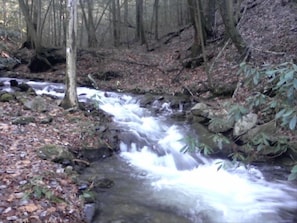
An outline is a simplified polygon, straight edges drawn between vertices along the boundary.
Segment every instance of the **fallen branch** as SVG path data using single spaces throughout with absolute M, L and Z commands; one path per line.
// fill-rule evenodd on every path
M 126 60 L 116 59 L 112 59 L 119 62 L 121 62 L 130 64 L 134 64 L 147 67 L 156 67 L 160 65 L 158 64 L 147 64 L 134 61 Z
M 73 159 L 73 162 L 77 163 L 81 163 L 87 165 L 85 166 L 90 166 L 90 163 L 88 161 L 79 159 Z
M 269 54 L 278 55 L 282 56 L 285 55 L 285 52 L 278 52 L 266 50 L 264 50 L 254 47 L 250 47 L 250 48 L 255 50 L 261 52 Z

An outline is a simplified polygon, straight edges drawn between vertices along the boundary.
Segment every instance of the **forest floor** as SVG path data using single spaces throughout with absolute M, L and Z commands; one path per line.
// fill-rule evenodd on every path
M 78 197 L 78 191 L 72 178 L 64 172 L 60 165 L 38 158 L 35 151 L 39 147 L 44 144 L 56 144 L 76 148 L 79 143 L 81 123 L 72 121 L 76 119 L 85 122 L 92 121 L 82 113 L 84 112 L 67 113 L 58 107 L 51 112 L 56 121 L 49 125 L 33 124 L 22 126 L 12 125 L 12 119 L 19 114 L 26 114 L 42 119 L 41 114 L 35 114 L 23 108 L 19 102 L 0 102 L 0 223 L 9 222 L 83 222 L 83 203 Z M 99 89 L 106 90 L 143 93 L 148 92 L 167 94 L 189 93 L 198 98 L 210 96 L 210 92 L 203 92 L 207 78 L 204 65 L 191 69 L 183 68 L 182 63 L 189 55 L 189 51 L 193 38 L 193 30 L 189 28 L 167 43 L 162 42 L 149 44 L 150 48 L 154 48 L 153 52 L 147 52 L 146 47 L 133 45 L 129 48 L 115 49 L 81 50 L 78 56 L 77 72 L 79 85 L 88 85 L 92 84 L 87 76 L 97 77 Z M 297 4 L 289 1 L 263 0 L 259 1 L 246 1 L 251 3 L 244 13 L 243 17 L 238 26 L 241 34 L 251 49 L 251 63 L 256 66 L 267 64 L 275 64 L 287 61 L 297 61 Z M 237 74 L 239 69 L 238 61 L 239 55 L 232 44 L 224 45 L 220 31 L 217 35 L 218 40 L 207 45 L 207 54 L 212 57 L 208 64 L 213 67 L 211 74 L 214 83 L 225 85 L 241 80 Z M 65 75 L 65 64 L 60 64 L 52 71 L 41 73 L 30 73 L 24 64 L 13 70 L 5 72 L 1 71 L 0 77 L 12 77 L 59 82 L 63 82 Z M 2 57 L 16 50 L 17 44 L 2 39 L 1 44 L 6 47 L 1 52 Z M 244 101 L 252 92 L 241 87 L 233 99 L 238 102 Z M 46 197 L 47 190 L 42 192 L 42 188 L 50 189 L 54 195 Z M 52 197 L 59 197 L 63 202 L 56 202 Z

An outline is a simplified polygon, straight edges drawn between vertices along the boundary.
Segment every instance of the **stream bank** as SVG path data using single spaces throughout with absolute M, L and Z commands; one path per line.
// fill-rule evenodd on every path
M 75 161 L 81 165 L 75 166 L 76 170 L 87 178 L 78 181 L 79 188 L 82 192 L 82 196 L 90 201 L 97 203 L 97 208 L 89 204 L 85 206 L 88 210 L 91 217 L 102 219 L 103 214 L 113 210 L 109 208 L 105 209 L 107 198 L 111 198 L 111 205 L 115 205 L 112 200 L 118 197 L 116 192 L 123 192 L 122 190 L 129 191 L 135 193 L 137 188 L 144 186 L 142 191 L 148 189 L 148 191 L 138 198 L 144 197 L 146 193 L 150 194 L 154 192 L 150 188 L 151 182 L 146 180 L 147 171 L 136 170 L 135 172 L 128 163 L 124 163 L 116 158 L 118 156 L 106 159 L 105 158 L 111 155 L 109 152 L 103 153 L 96 158 L 94 155 L 104 147 L 107 147 L 111 145 L 112 140 L 110 138 L 104 140 L 102 145 L 102 139 L 100 147 L 94 147 L 88 151 L 91 153 L 78 153 L 76 150 L 76 155 L 80 154 Z M 136 221 L 142 218 L 147 219 L 148 222 L 155 222 L 151 219 L 161 219 L 166 218 L 176 212 L 177 212 L 178 219 L 184 218 L 183 222 L 198 222 L 200 221 L 205 222 L 207 218 L 207 213 L 204 217 L 203 211 L 198 216 L 196 220 L 192 220 L 193 216 L 187 211 L 181 210 L 174 206 L 165 203 L 161 205 L 154 199 L 160 198 L 161 195 L 157 193 L 155 198 L 146 204 L 136 203 L 139 201 L 128 202 L 132 199 L 128 197 L 121 201 L 117 200 L 119 207 L 119 215 L 114 215 L 115 219 L 110 219 L 105 222 L 132 221 Z M 151 114 L 155 116 L 163 117 L 163 115 L 169 118 L 170 122 L 184 123 L 188 114 L 180 109 L 188 109 L 192 107 L 191 101 L 187 100 L 183 97 L 179 98 L 173 97 L 151 95 L 143 96 L 138 95 L 135 99 L 129 99 L 130 96 L 117 96 L 111 92 L 104 92 L 99 98 L 99 100 L 116 100 L 114 104 L 119 103 L 120 107 L 125 106 L 125 100 L 129 100 L 139 103 L 140 107 L 144 109 L 149 109 L 143 114 L 147 115 Z M 119 126 L 113 124 L 109 125 L 111 120 L 111 115 L 103 115 L 100 111 L 98 117 L 98 109 L 91 106 L 85 108 L 84 117 L 93 117 L 95 124 L 107 119 L 108 123 L 107 126 L 101 125 L 94 128 L 95 132 L 99 132 L 98 136 L 102 136 L 102 133 L 106 132 L 106 130 L 111 130 L 116 134 L 111 134 L 107 131 L 109 136 L 115 136 L 119 137 L 121 142 L 128 145 L 134 142 L 141 147 L 145 145 L 143 139 L 136 135 L 129 136 L 129 135 L 123 133 L 119 128 Z M 60 94 L 59 85 L 57 87 L 53 86 L 49 87 L 42 84 L 40 91 L 46 92 L 46 90 L 51 91 L 54 89 L 58 89 L 57 93 Z M 115 115 L 114 118 L 118 119 L 131 120 L 120 110 L 118 110 L 119 116 Z M 83 138 L 88 136 L 92 137 L 91 131 L 93 126 L 88 124 L 85 130 L 89 130 L 83 134 Z M 272 181 L 283 178 L 273 174 L 268 173 L 272 170 L 268 168 L 267 174 Z M 93 93 L 90 89 L 86 92 L 80 94 L 81 99 L 86 99 L 91 95 L 87 92 Z M 119 175 L 123 175 L 123 173 L 129 174 L 126 177 L 132 182 L 127 184 L 124 177 L 117 179 Z M 291 219 L 295 216 L 289 213 L 291 212 L 285 212 L 286 218 Z M 93 189 L 97 193 L 98 197 L 94 200 L 95 195 L 91 197 Z M 141 212 L 150 212 L 153 216 L 148 215 L 144 216 Z M 118 148 L 119 141 L 114 141 L 115 143 L 113 148 Z M 164 152 L 159 149 L 158 155 L 164 156 Z M 145 140 L 153 139 L 156 136 L 152 135 Z M 97 159 L 104 159 L 103 161 L 95 163 Z M 23 100 L 16 99 L 22 101 L 23 105 L 28 105 Z M 134 183 L 136 183 L 136 187 L 128 186 Z M 150 129 L 150 122 L 149 122 L 145 122 Z M 89 162 L 84 161 L 89 155 Z M 169 103 L 174 101 L 177 103 L 172 103 L 171 107 Z M 102 200 L 101 200 L 104 195 L 108 196 Z M 126 217 L 123 218 L 120 216 L 124 214 Z M 118 111 L 114 107 L 113 112 Z M 149 153 L 145 157 L 150 158 Z M 85 170 L 85 166 L 91 166 Z M 96 210 L 100 210 L 99 216 Z M 172 108 L 175 108 L 175 112 L 173 112 Z M 76 148 L 81 149 L 81 145 Z M 217 212 L 218 216 L 220 216 L 220 212 Z M 94 110 L 94 116 L 91 115 Z M 123 165 L 124 170 L 120 168 Z M 138 207 L 134 206 L 135 202 Z M 44 109 L 40 109 L 45 113 Z M 143 128 L 143 130 L 147 130 L 147 128 Z M 180 173 L 176 173 L 178 177 Z M 104 151 L 109 151 L 110 148 Z M 272 172 L 279 172 L 275 170 Z M 111 215 L 109 213 L 105 216 Z M 53 101 L 52 97 L 49 98 Z M 76 112 L 72 113 L 76 115 Z M 81 140 L 82 135 L 80 135 Z M 116 96 L 116 98 L 112 98 Z M 32 123 L 32 121 L 28 123 Z

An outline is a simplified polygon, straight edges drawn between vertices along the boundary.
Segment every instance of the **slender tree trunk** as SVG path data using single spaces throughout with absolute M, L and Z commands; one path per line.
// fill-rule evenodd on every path
M 127 43 L 128 49 L 129 47 L 129 30 L 128 15 L 129 9 L 128 0 L 125 0 L 124 3 L 124 16 L 123 20 L 124 18 L 125 32 L 125 40 Z
M 56 12 L 55 7 L 56 9 L 56 4 L 55 0 L 53 2 L 52 12 L 53 10 L 53 40 L 54 46 L 58 46 L 57 39 L 57 25 L 56 23 L 57 19 Z
M 155 15 L 154 13 L 155 16 L 154 23 L 155 21 L 154 26 L 155 24 L 154 28 L 155 40 L 158 40 L 159 38 L 159 32 L 158 28 L 159 24 L 159 0 L 155 0 L 154 5 L 154 11 Z
M 207 0 L 207 6 L 205 12 L 205 25 L 208 37 L 214 33 L 215 19 L 216 5 L 216 0 Z
M 66 109 L 71 108 L 77 108 L 78 106 L 77 90 L 76 77 L 76 56 L 77 48 L 76 44 L 77 30 L 77 4 L 76 0 L 68 0 L 67 5 L 67 17 L 68 25 L 67 23 L 68 29 L 67 28 L 66 47 L 66 84 L 65 95 L 61 103 L 61 106 Z
M 32 46 L 35 50 L 37 53 L 41 48 L 40 39 L 37 35 L 36 24 L 32 21 L 32 17 L 30 15 L 28 6 L 27 6 L 23 0 L 18 0 L 19 4 L 20 7 L 24 16 L 28 29 L 28 38 L 30 38 L 31 44 Z
M 96 47 L 98 43 L 96 35 L 96 29 L 93 14 L 94 5 L 93 0 L 88 0 L 87 3 L 87 14 L 86 12 L 83 1 L 81 0 L 79 0 L 82 11 L 83 18 L 85 26 L 87 30 L 88 42 L 88 47 Z
M 204 41 L 203 30 L 202 20 L 201 13 L 199 13 L 198 12 L 196 19 L 197 20 L 196 23 L 198 24 L 198 28 L 199 36 L 201 40 L 201 46 L 203 59 L 204 61 L 205 71 L 207 75 L 208 87 L 212 89 L 213 87 L 213 82 L 212 77 L 209 70 L 208 66 L 206 53 L 204 45 Z M 199 12 L 201 11 L 201 6 L 199 2 L 199 0 L 195 0 L 196 2 L 197 7 L 198 11 Z
M 112 6 L 111 4 L 112 10 L 112 24 L 113 34 L 114 46 L 117 47 L 118 47 L 120 43 L 119 34 L 118 27 L 119 29 L 117 18 L 117 2 L 115 2 L 119 0 L 112 0 Z
M 118 45 L 120 45 L 121 39 L 121 11 L 120 0 L 116 0 L 116 29 L 118 40 Z
M 93 0 L 89 0 L 87 1 L 88 5 L 88 9 L 89 23 L 88 42 L 88 46 L 91 47 L 96 47 L 98 43 L 96 35 L 96 31 L 94 19 L 93 15 L 95 14 L 93 13 L 94 5 Z
M 247 45 L 246 44 L 235 25 L 235 23 L 233 13 L 233 0 L 219 0 L 220 12 L 225 26 L 225 30 L 227 34 L 230 38 L 240 54 L 243 56 L 247 53 L 248 49 Z
M 144 29 L 143 12 L 143 0 L 136 0 L 136 39 L 139 40 L 140 40 L 141 45 L 146 44 L 145 34 Z
M 188 0 L 189 9 L 193 26 L 194 28 L 194 42 L 191 48 L 191 56 L 193 57 L 197 57 L 201 52 L 201 41 L 199 33 L 200 27 L 199 29 L 198 19 L 197 17 L 199 12 L 198 11 L 198 6 L 196 0 Z

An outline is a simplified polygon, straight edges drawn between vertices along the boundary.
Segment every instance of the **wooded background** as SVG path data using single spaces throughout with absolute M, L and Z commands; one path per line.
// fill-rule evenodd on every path
M 201 42 L 205 42 L 208 38 L 218 38 L 217 33 L 217 28 L 220 23 L 225 25 L 226 33 L 230 36 L 240 53 L 246 52 L 246 46 L 235 26 L 239 21 L 241 15 L 247 7 L 252 7 L 254 0 L 242 6 L 242 0 L 157 0 L 78 0 L 78 34 L 77 41 L 78 47 L 92 48 L 103 47 L 130 47 L 136 42 L 142 44 L 146 44 L 148 50 L 152 50 L 151 42 L 155 40 L 161 40 L 165 41 L 172 36 L 177 35 L 186 27 L 193 24 L 195 32 L 194 44 L 192 48 L 192 57 L 197 56 L 201 51 Z M 35 48 L 37 52 L 41 46 L 46 47 L 58 47 L 65 46 L 66 42 L 66 30 L 67 26 L 66 9 L 67 0 L 50 0 L 46 1 L 36 0 L 2 0 L 2 5 L 0 13 L 0 23 L 2 27 L 9 28 L 17 31 L 15 35 L 24 39 L 26 46 Z

